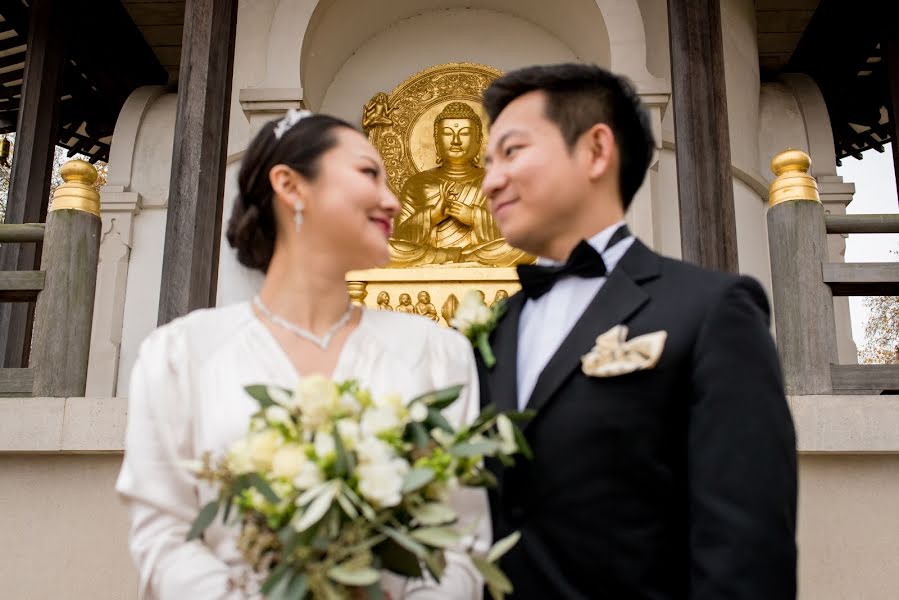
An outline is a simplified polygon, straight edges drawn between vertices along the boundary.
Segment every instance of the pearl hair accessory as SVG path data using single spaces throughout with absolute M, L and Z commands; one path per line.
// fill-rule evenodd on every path
M 313 115 L 312 111 L 306 110 L 289 109 L 285 117 L 284 117 L 275 125 L 274 134 L 276 139 L 280 139 L 285 133 L 303 119 Z

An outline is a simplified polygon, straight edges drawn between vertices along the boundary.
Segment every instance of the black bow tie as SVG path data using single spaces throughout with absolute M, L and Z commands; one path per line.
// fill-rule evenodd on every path
M 586 241 L 582 240 L 574 249 L 565 264 L 558 266 L 518 265 L 517 270 L 523 293 L 528 299 L 537 299 L 552 289 L 556 282 L 565 277 L 595 278 L 604 277 L 607 273 L 606 265 L 600 253 Z M 631 235 L 626 226 L 622 226 L 613 235 L 604 249 L 608 249 Z

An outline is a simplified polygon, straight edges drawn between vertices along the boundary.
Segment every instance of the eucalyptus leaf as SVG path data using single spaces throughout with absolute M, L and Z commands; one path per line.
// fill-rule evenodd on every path
M 381 577 L 379 571 L 369 567 L 360 567 L 344 565 L 338 565 L 330 569 L 326 572 L 330 578 L 338 583 L 349 586 L 359 587 L 363 587 L 371 585 L 380 581 Z
M 380 530 L 405 549 L 413 553 L 418 559 L 423 559 L 427 553 L 427 549 L 422 545 L 401 531 L 390 527 L 384 526 Z
M 293 524 L 294 527 L 297 531 L 302 532 L 315 524 L 325 516 L 330 508 L 338 490 L 336 486 L 332 485 L 316 497 L 306 508 L 300 516 Z
M 288 579 L 284 584 L 285 589 L 291 577 L 290 570 L 291 566 L 289 562 L 284 561 L 279 564 L 268 576 L 261 586 L 260 591 L 266 595 L 270 595 L 273 590 L 284 579 Z
M 297 498 L 296 503 L 300 507 L 307 505 L 333 485 L 329 480 L 307 490 Z
M 359 512 L 356 508 L 352 502 L 345 494 L 342 493 L 337 495 L 337 500 L 341 508 L 347 516 L 351 519 L 355 519 L 359 516 Z
M 404 547 L 394 539 L 388 539 L 374 549 L 376 556 L 381 560 L 381 567 L 396 574 L 411 578 L 422 578 L 421 562 L 414 552 Z
M 250 486 L 255 488 L 258 491 L 271 503 L 276 504 L 282 499 L 275 493 L 268 483 L 262 476 L 257 473 L 251 473 L 247 475 Z
M 449 449 L 449 453 L 457 457 L 468 457 L 491 456 L 499 450 L 500 446 L 499 442 L 488 440 L 476 442 L 463 442 L 454 446 Z
M 294 575 L 287 590 L 286 599 L 289 600 L 303 600 L 309 592 L 307 579 L 305 574 L 294 574 Z
M 443 551 L 438 549 L 433 551 L 426 556 L 424 562 L 429 572 L 436 581 L 440 582 L 446 567 L 446 559 Z
M 403 494 L 415 491 L 423 487 L 432 481 L 435 477 L 435 473 L 432 469 L 424 467 L 418 467 L 409 470 L 404 479 L 403 485 L 401 490 Z
M 264 409 L 277 403 L 269 396 L 268 386 L 264 385 L 249 385 L 244 388 L 248 395 L 249 395 L 259 403 L 260 409 Z
M 502 571 L 495 565 L 477 556 L 472 556 L 471 559 L 475 566 L 484 578 L 486 583 L 491 588 L 491 592 L 496 598 L 498 591 L 500 594 L 512 593 L 513 587 L 511 583 Z
M 513 425 L 514 438 L 519 451 L 526 459 L 533 460 L 534 455 L 530 445 L 521 429 L 517 426 Z
M 337 477 L 344 478 L 350 474 L 355 465 L 352 464 L 352 458 L 346 450 L 340 435 L 335 424 L 332 435 L 334 441 L 336 458 L 335 463 L 335 473 Z
M 496 542 L 490 549 L 484 558 L 489 562 L 494 563 L 497 561 L 517 544 L 521 537 L 521 533 L 517 531 Z
M 414 529 L 410 532 L 410 536 L 417 541 L 427 544 L 428 546 L 440 548 L 450 548 L 460 543 L 461 538 L 453 529 L 446 527 L 429 527 L 425 528 Z
M 368 521 L 374 521 L 376 518 L 376 512 L 370 504 L 361 498 L 348 486 L 343 486 L 343 494 L 357 506 Z
M 455 521 L 458 515 L 448 506 L 438 503 L 427 503 L 409 510 L 413 517 L 422 525 L 431 526 L 441 525 Z
M 455 429 L 451 425 L 438 409 L 434 408 L 429 408 L 428 413 L 427 421 L 432 427 L 436 427 L 445 431 L 451 434 L 455 433 Z
M 186 539 L 189 541 L 199 538 L 210 524 L 212 523 L 219 509 L 220 502 L 216 500 L 205 505 L 199 513 L 191 527 Z
M 426 428 L 420 423 L 412 421 L 407 424 L 407 432 L 412 441 L 417 448 L 426 448 L 430 442 L 430 437 Z
M 496 406 L 494 404 L 490 404 L 482 408 L 478 416 L 470 426 L 469 429 L 473 431 L 495 418 L 498 413 Z
M 456 385 L 450 387 L 430 392 L 417 397 L 409 402 L 410 405 L 416 401 L 420 401 L 431 407 L 441 410 L 453 404 L 458 398 L 464 388 L 464 385 Z

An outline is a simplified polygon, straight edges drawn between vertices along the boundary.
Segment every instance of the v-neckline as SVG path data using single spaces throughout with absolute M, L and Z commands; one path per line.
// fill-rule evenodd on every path
M 271 347 L 284 365 L 297 382 L 302 378 L 310 375 L 300 371 L 291 359 L 285 349 L 271 331 L 255 312 L 251 302 L 247 302 L 246 307 L 255 326 L 260 330 L 265 339 L 265 343 Z M 332 370 L 326 377 L 331 380 L 335 380 L 343 372 L 348 347 L 353 344 L 360 331 L 366 324 L 368 310 L 364 307 L 359 307 L 360 313 L 359 321 L 356 326 L 349 334 L 344 341 Z

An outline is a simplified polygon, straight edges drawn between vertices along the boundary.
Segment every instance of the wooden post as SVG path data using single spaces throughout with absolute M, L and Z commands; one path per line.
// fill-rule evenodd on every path
M 827 245 L 823 206 L 819 200 L 816 181 L 808 174 L 810 163 L 809 155 L 797 150 L 790 150 L 773 157 L 772 168 L 778 177 L 771 183 L 767 217 L 777 345 L 783 365 L 786 390 L 789 395 L 828 394 L 832 392 L 831 365 L 838 361 L 832 291 L 823 281 L 822 269 L 827 260 Z
M 734 272 L 738 270 L 736 232 L 728 125 L 720 9 L 719 0 L 668 0 L 670 56 L 672 77 L 678 188 L 683 259 L 707 267 Z
M 889 101 L 887 105 L 890 125 L 891 144 L 893 157 L 895 182 L 899 194 L 899 122 L 896 121 L 899 117 L 899 33 L 896 26 L 884 27 L 885 35 L 883 47 L 885 62 L 885 67 L 889 96 Z M 892 17 L 891 23 L 896 24 L 895 20 L 899 15 L 899 9 L 894 5 L 888 10 Z
M 160 295 L 158 322 L 163 324 L 198 308 L 213 306 L 215 302 L 232 79 L 233 60 L 238 0 L 188 0 L 186 4 L 175 136 Z
M 35 314 L 35 329 L 32 353 L 32 364 L 34 375 L 33 395 L 57 397 L 81 396 L 85 393 L 101 229 L 99 194 L 93 187 L 98 175 L 93 166 L 82 160 L 72 160 L 62 167 L 61 173 L 65 182 L 55 193 L 52 209 L 48 215 L 44 239 L 42 270 L 46 273 L 44 289 L 38 296 Z
M 33 0 L 31 9 L 21 97 L 19 103 L 15 145 L 5 223 L 34 223 L 44 221 L 47 208 L 52 164 L 57 137 L 57 112 L 60 82 L 63 69 L 63 34 L 61 30 L 63 3 L 52 0 Z M 32 304 L 2 304 L 0 308 L 0 350 L 3 354 L 3 367 L 21 367 L 27 365 L 30 343 Z M 0 270 L 36 270 L 40 263 L 41 245 L 3 244 L 0 248 Z

